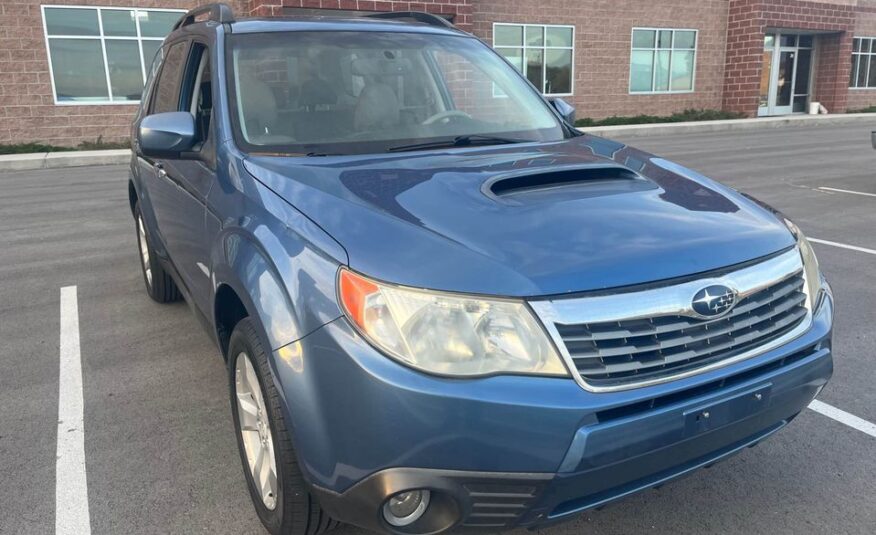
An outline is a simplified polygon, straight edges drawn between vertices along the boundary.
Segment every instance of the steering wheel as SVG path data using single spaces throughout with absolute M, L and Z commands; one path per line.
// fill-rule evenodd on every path
M 442 121 L 456 117 L 461 117 L 469 119 L 473 119 L 470 115 L 462 111 L 458 110 L 447 110 L 436 113 L 425 120 L 420 124 L 425 125 L 431 125 L 436 123 Z

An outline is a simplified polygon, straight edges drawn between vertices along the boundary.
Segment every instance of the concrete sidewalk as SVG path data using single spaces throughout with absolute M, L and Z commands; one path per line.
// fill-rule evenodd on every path
M 588 127 L 578 128 L 583 132 L 604 137 L 623 137 L 694 134 L 700 133 L 792 127 L 814 127 L 832 125 L 854 124 L 859 125 L 870 125 L 876 131 L 876 113 L 857 113 L 855 114 L 797 115 L 777 117 L 688 122 Z
M 95 165 L 105 165 L 124 164 L 130 161 L 131 153 L 129 149 L 80 151 L 0 155 L 0 171 L 12 171 L 70 167 L 77 167 Z
M 861 113 L 859 114 L 809 115 L 798 115 L 779 117 L 691 122 L 607 126 L 578 128 L 584 132 L 603 137 L 625 137 L 694 134 L 701 133 L 763 129 L 789 127 L 812 127 L 849 124 L 869 126 L 876 132 L 876 113 Z M 13 171 L 97 165 L 126 164 L 132 156 L 129 149 L 120 150 L 82 151 L 24 154 L 0 155 L 0 171 Z

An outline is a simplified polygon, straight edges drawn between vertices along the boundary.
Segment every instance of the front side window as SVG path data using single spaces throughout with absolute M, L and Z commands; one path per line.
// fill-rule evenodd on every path
M 135 103 L 139 101 L 149 67 L 164 38 L 181 15 L 182 10 L 158 10 L 57 6 L 43 6 L 44 29 L 47 43 L 52 83 L 56 104 L 71 104 Z
M 634 28 L 632 32 L 629 93 L 661 93 L 690 92 L 694 90 L 695 61 L 697 42 L 697 30 L 658 29 Z
M 401 149 L 412 144 L 440 142 L 466 136 L 498 137 L 529 141 L 563 140 L 565 131 L 546 103 L 507 63 L 480 41 L 467 37 L 394 32 L 280 32 L 232 35 L 229 40 L 229 83 L 236 139 L 242 149 L 260 152 L 339 154 L 379 152 Z
M 209 50 L 203 43 L 195 43 L 191 54 L 186 76 L 186 80 L 182 85 L 184 91 L 188 90 L 187 94 L 181 95 L 180 109 L 187 109 L 195 119 L 196 131 L 196 147 L 206 142 L 209 138 L 212 115 L 212 79 Z
M 496 51 L 503 56 L 516 68 L 544 95 L 571 95 L 573 91 L 574 27 L 559 25 L 532 25 L 495 23 L 493 27 L 493 45 Z
M 851 70 L 850 87 L 859 89 L 872 88 L 876 88 L 876 38 L 857 37 L 853 39 L 852 65 Z

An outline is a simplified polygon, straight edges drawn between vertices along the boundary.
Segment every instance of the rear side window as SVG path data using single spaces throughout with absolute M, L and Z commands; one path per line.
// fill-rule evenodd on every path
M 159 47 L 153 57 L 150 67 L 147 71 L 147 78 L 144 87 L 140 106 L 141 114 L 144 115 L 148 112 L 149 103 L 155 86 L 155 79 L 158 73 L 164 57 L 164 49 Z
M 154 92 L 151 113 L 158 113 L 179 111 L 180 88 L 187 57 L 188 42 L 180 42 L 172 45 L 167 49 L 164 62 Z

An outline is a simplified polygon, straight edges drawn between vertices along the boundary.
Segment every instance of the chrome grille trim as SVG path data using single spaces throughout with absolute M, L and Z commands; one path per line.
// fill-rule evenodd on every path
M 795 248 L 762 262 L 715 277 L 709 276 L 673 285 L 639 290 L 579 297 L 530 301 L 530 305 L 540 319 L 579 385 L 588 391 L 603 392 L 626 390 L 672 381 L 732 364 L 768 351 L 787 343 L 807 331 L 813 320 L 801 257 Z M 712 284 L 722 284 L 737 291 L 737 305 L 726 315 L 713 319 L 704 319 L 693 311 L 691 301 L 697 291 Z M 639 371 L 652 376 L 635 379 Z M 700 349 L 688 349 L 687 344 L 699 345 Z M 733 337 L 728 333 L 746 331 Z M 658 375 L 660 369 L 666 369 L 666 374 Z

